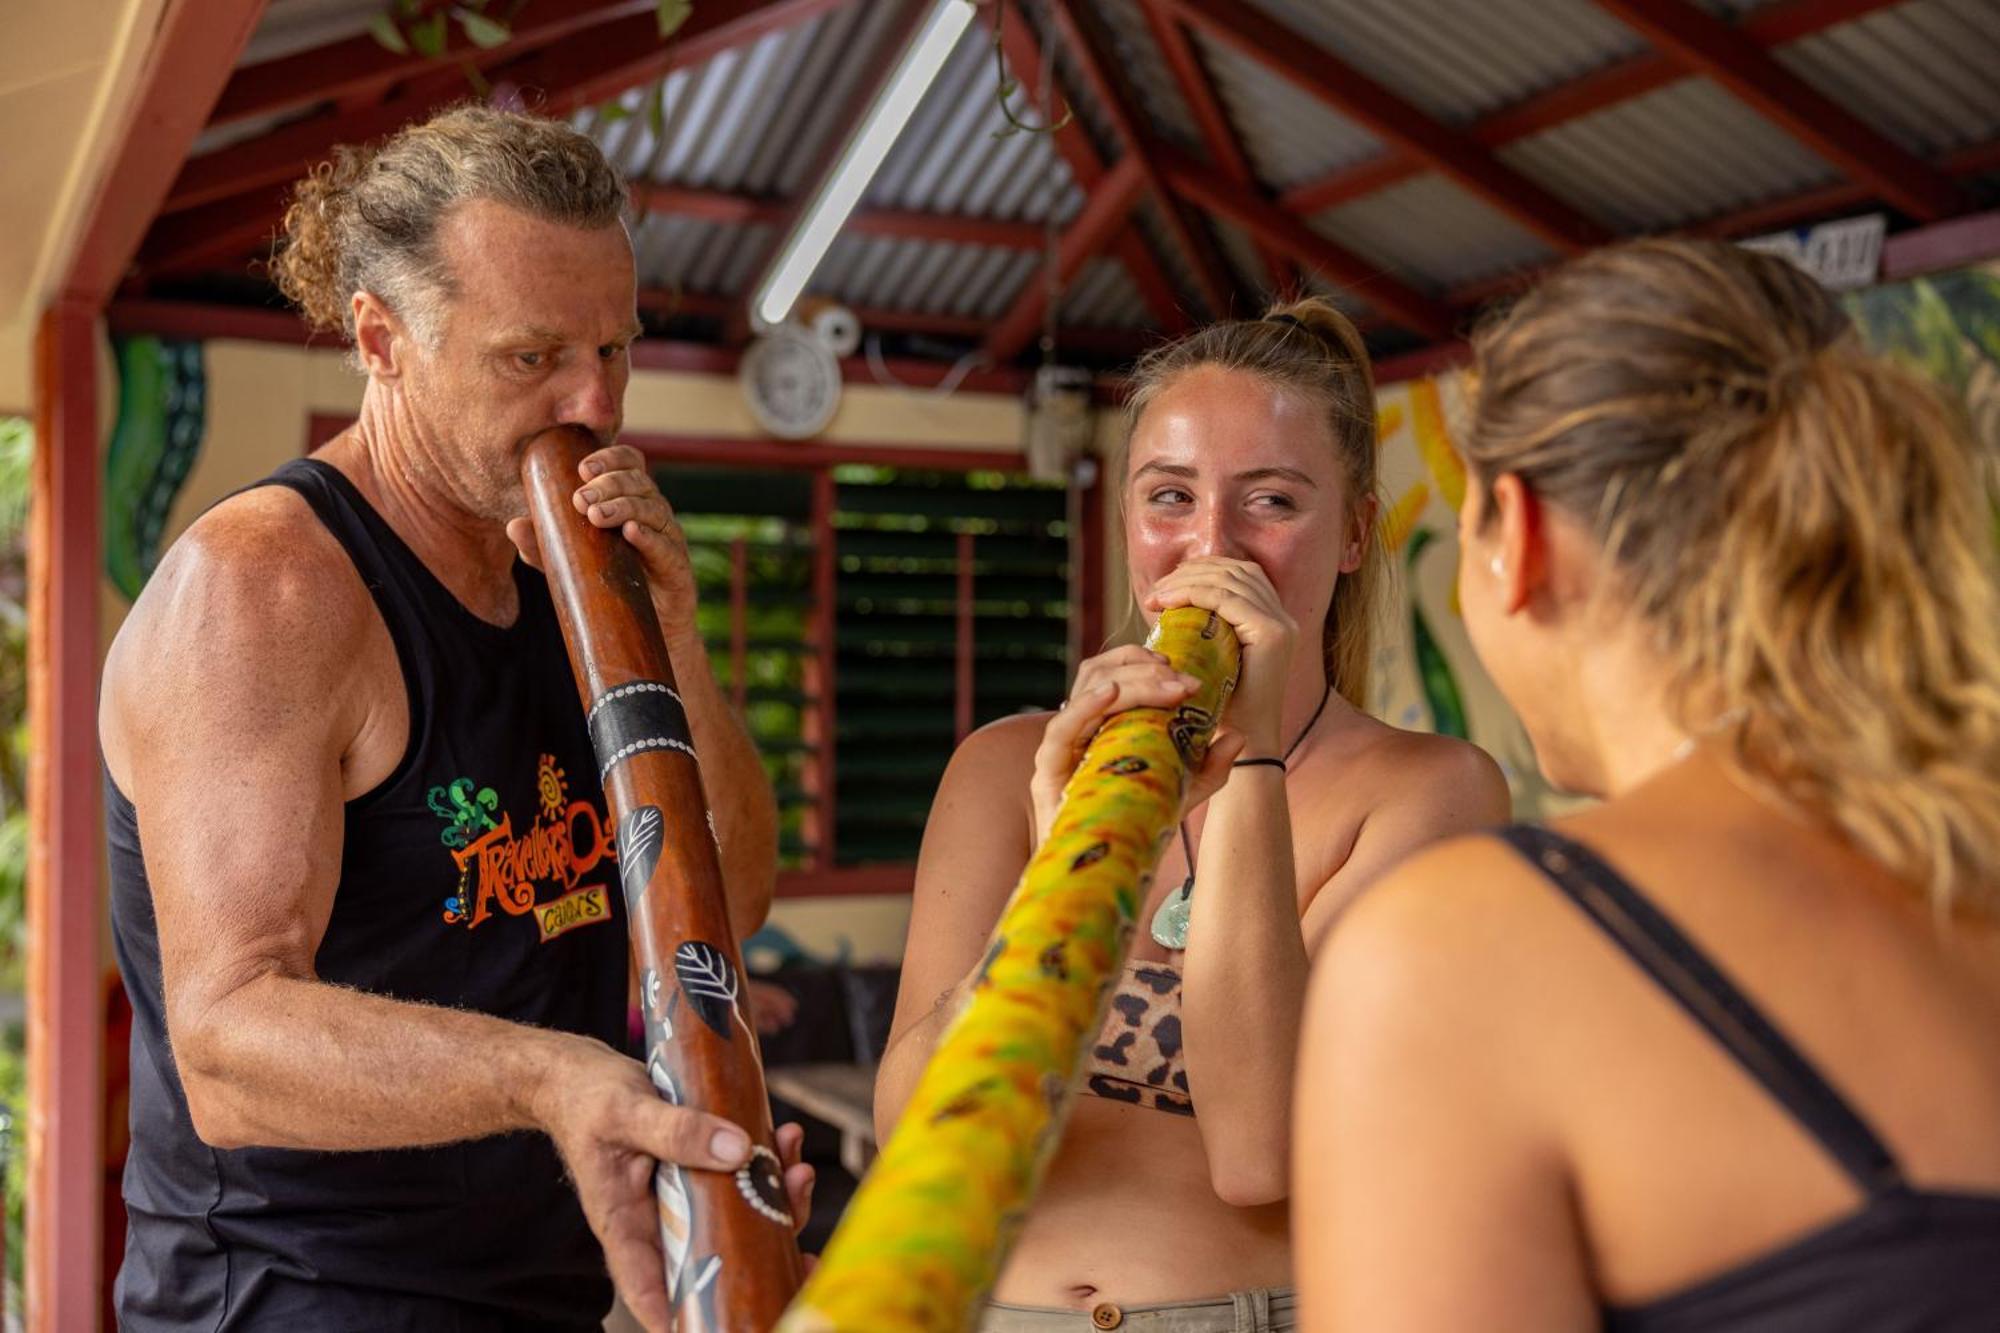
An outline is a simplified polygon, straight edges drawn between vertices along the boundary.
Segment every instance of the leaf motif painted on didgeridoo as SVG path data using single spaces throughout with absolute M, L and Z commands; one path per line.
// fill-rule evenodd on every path
M 726 1040 L 732 1037 L 731 1024 L 736 1008 L 738 980 L 728 957 L 717 947 L 703 941 L 691 940 L 681 944 L 675 953 L 675 966 L 682 992 L 695 1012 L 710 1029 Z

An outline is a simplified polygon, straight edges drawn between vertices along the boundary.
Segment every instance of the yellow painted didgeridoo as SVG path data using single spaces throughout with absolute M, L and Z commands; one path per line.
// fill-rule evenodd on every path
M 1240 654 L 1234 631 L 1209 612 L 1184 607 L 1164 613 L 1148 644 L 1202 683 L 1195 695 L 1175 710 L 1138 707 L 1108 719 L 1090 742 L 1065 791 L 1049 838 L 1030 860 L 1000 919 L 970 997 L 941 1039 L 890 1139 L 855 1195 L 814 1272 L 778 1326 L 780 1333 L 955 1333 L 972 1328 L 1033 1195 L 1058 1134 L 1159 857 L 1180 817 L 1188 769 L 1200 762 L 1237 678 Z

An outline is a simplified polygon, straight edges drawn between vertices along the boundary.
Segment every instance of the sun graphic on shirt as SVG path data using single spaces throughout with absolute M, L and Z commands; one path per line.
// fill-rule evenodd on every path
M 544 815 L 552 819 L 560 816 L 567 805 L 566 771 L 557 764 L 554 756 L 545 754 L 540 757 L 537 783 L 540 801 Z

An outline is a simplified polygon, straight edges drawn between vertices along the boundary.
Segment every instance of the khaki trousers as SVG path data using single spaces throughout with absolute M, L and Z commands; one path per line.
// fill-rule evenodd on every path
M 1294 1295 L 1288 1287 L 1236 1292 L 1217 1298 L 1170 1304 L 1125 1306 L 1103 1301 L 1087 1311 L 1005 1305 L 997 1302 L 989 1303 L 979 1333 L 1092 1333 L 1123 1329 L 1127 1333 L 1292 1333 L 1297 1328 Z

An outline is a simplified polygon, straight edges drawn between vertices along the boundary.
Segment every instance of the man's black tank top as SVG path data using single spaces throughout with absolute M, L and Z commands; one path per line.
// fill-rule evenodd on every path
M 504 630 L 478 619 L 452 596 L 337 469 L 301 458 L 266 479 L 300 494 L 350 556 L 386 624 L 402 666 L 410 717 L 407 751 L 379 787 L 346 804 L 339 884 L 315 969 L 323 980 L 397 998 L 468 1009 L 623 1044 L 627 988 L 626 934 L 610 831 L 587 733 L 545 581 L 517 562 L 520 616 Z M 131 1149 L 123 1184 L 130 1225 L 115 1301 L 126 1330 L 476 1331 L 541 1327 L 596 1327 L 611 1302 L 602 1256 L 547 1136 L 522 1132 L 436 1148 L 351 1153 L 209 1148 L 195 1135 L 166 1034 L 156 923 L 132 805 L 107 777 L 106 805 L 116 954 L 135 1013 L 131 1045 Z
M 1521 824 L 1501 831 L 1502 838 L 1550 880 L 1770 1094 L 1848 1175 L 1864 1198 L 1860 1208 L 1781 1246 L 1644 1305 L 1604 1310 L 1606 1333 L 1987 1333 L 2000 1327 L 2000 1195 L 1916 1187 L 1903 1174 L 1894 1156 L 1859 1114 L 1751 1001 L 1669 918 L 1590 849 L 1548 828 Z

